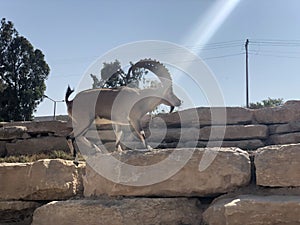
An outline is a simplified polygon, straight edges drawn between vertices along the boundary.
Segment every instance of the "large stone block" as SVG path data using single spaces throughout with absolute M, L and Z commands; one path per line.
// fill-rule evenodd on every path
M 300 144 L 289 144 L 291 145 L 273 146 L 269 146 L 259 149 L 255 155 L 254 161 L 256 169 L 256 177 L 257 185 L 265 186 L 278 187 L 299 187 L 300 185 L 300 148 Z
M 13 122 L 12 124 L 16 126 L 24 126 L 27 128 L 27 132 L 31 134 L 47 134 L 49 133 L 58 136 L 65 136 L 69 134 L 72 130 L 72 129 L 68 124 L 68 123 L 64 121 L 55 120 L 53 121 L 37 121 Z
M 241 224 L 250 225 L 273 225 L 277 224 L 284 225 L 293 225 L 300 224 L 300 218 L 299 214 L 300 210 L 300 196 L 290 196 L 286 195 L 282 196 L 278 195 L 264 196 L 246 195 L 242 195 L 234 198 L 216 200 L 203 214 L 204 220 L 210 225 L 243 225 Z
M 6 125 L 10 123 L 6 122 L 0 122 L 0 128 L 1 128 Z
M 294 121 L 300 121 L 300 101 L 287 101 L 283 106 L 273 107 L 268 107 L 256 110 L 254 110 L 254 116 L 255 120 L 259 123 L 266 124 L 275 124 L 288 123 Z
M 294 121 L 284 124 L 279 124 L 269 125 L 269 132 L 271 135 L 274 134 L 282 134 L 296 132 L 300 132 L 300 121 Z
M 221 141 L 210 141 L 188 142 L 178 143 L 178 145 L 173 146 L 176 147 L 182 148 L 191 147 L 202 147 L 200 148 L 207 147 L 209 144 L 209 147 L 235 147 L 239 148 L 243 150 L 255 150 L 266 145 L 264 143 L 262 140 L 256 139 L 250 139 L 248 140 L 237 140 L 227 141 L 229 140 Z M 168 146 L 169 142 L 165 144 Z M 169 143 L 171 144 L 173 144 L 174 143 Z
M 88 131 L 84 136 L 89 139 L 93 141 L 97 141 L 101 140 L 102 142 L 109 141 L 114 141 L 116 140 L 116 136 L 114 130 L 96 130 L 90 129 L 92 130 L 88 130 Z
M 8 143 L 4 141 L 0 141 L 0 157 L 2 157 L 6 156 L 7 152 L 6 147 L 6 143 Z
M 235 140 L 256 139 L 266 139 L 268 134 L 268 127 L 264 125 L 230 125 L 226 126 L 214 126 L 212 127 L 208 126 L 200 129 L 200 140 Z M 211 130 L 214 129 L 213 131 Z
M 22 138 L 25 133 L 27 132 L 27 128 L 24 126 L 5 126 L 1 128 L 0 129 L 0 140 L 12 140 Z
M 225 126 L 207 126 L 200 129 L 194 127 L 186 128 L 180 128 L 158 129 L 151 129 L 151 133 L 148 131 L 146 131 L 146 135 L 147 139 L 151 142 L 178 142 L 178 141 L 182 142 L 203 140 L 207 141 L 208 140 L 214 141 L 231 140 L 236 140 L 259 139 L 266 139 L 268 136 L 268 127 L 265 125 L 229 125 Z
M 87 162 L 86 175 L 84 178 L 84 193 L 85 197 L 106 195 L 115 196 L 213 196 L 220 193 L 225 193 L 239 187 L 249 184 L 251 174 L 250 169 L 250 160 L 247 152 L 231 148 L 223 148 L 187 149 L 168 149 L 149 152 L 135 151 L 128 151 L 120 153 L 106 154 L 102 154 L 96 157 L 89 158 Z M 103 176 L 98 173 L 105 174 Z
M 33 221 L 32 225 L 54 225 L 77 224 L 100 225 L 119 225 L 130 224 L 151 225 L 155 224 L 174 225 L 180 225 L 184 224 L 197 225 L 201 223 L 202 219 L 202 213 L 201 204 L 197 199 L 174 198 L 138 198 L 134 199 L 107 200 L 103 199 L 95 200 L 73 200 L 57 202 L 52 202 L 37 209 L 34 213 Z
M 221 140 L 228 141 L 244 140 L 265 139 L 268 137 L 268 127 L 264 125 L 229 125 L 227 126 L 207 126 L 200 129 L 195 127 L 185 128 L 167 128 L 165 129 L 153 128 L 149 130 L 145 130 L 146 138 L 148 142 L 159 143 L 174 143 L 197 142 L 198 140 L 203 141 L 223 141 Z M 86 137 L 92 140 L 98 140 L 100 139 L 105 142 L 110 141 L 110 142 L 115 140 L 115 136 L 114 131 L 110 130 L 102 130 L 98 131 L 92 130 L 87 133 Z M 127 131 L 124 135 L 122 142 L 141 142 L 134 134 Z M 237 145 L 233 145 L 232 147 Z
M 295 132 L 295 133 L 277 134 L 270 135 L 268 141 L 267 141 L 269 145 L 281 145 L 286 144 L 299 143 L 300 141 L 300 132 Z
M 195 109 L 189 109 L 177 112 L 170 114 L 160 114 L 154 118 L 151 122 L 153 127 L 159 127 L 167 125 L 169 127 L 189 127 L 194 126 L 198 127 L 201 126 L 214 125 L 237 124 L 250 124 L 253 120 L 253 111 L 251 110 L 239 107 L 211 107 L 213 108 L 207 107 L 200 107 Z M 147 123 L 147 121 L 144 122 Z
M 78 195 L 81 195 L 82 191 L 82 179 L 83 165 L 80 165 L 77 169 L 74 165 L 73 162 L 59 159 L 45 159 L 30 163 L 0 163 L 0 199 L 5 200 L 18 200 L 22 199 L 27 200 L 42 200 L 65 199 Z
M 29 201 L 0 201 L 0 224 L 5 225 L 30 225 L 32 221 L 32 218 L 34 210 L 40 206 L 41 206 L 41 203 Z
M 44 137 L 38 138 L 33 138 L 21 140 L 17 140 L 16 142 L 6 144 L 7 154 L 8 155 L 10 156 L 15 155 L 28 155 L 40 153 L 45 153 L 56 150 L 60 150 L 62 151 L 69 152 L 70 151 L 65 138 L 63 137 L 59 137 L 48 136 Z

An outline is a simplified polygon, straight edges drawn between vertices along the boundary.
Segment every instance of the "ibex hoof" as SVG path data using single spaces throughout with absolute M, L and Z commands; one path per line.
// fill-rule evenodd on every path
M 149 145 L 147 145 L 147 148 L 149 151 L 153 151 L 154 149 Z
M 123 152 L 123 150 L 121 146 L 120 145 L 116 148 L 117 152 Z

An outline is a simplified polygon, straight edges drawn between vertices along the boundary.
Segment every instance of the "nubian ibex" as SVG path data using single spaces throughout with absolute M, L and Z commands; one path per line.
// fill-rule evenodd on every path
M 74 142 L 75 138 L 100 152 L 100 149 L 87 140 L 84 135 L 96 118 L 110 120 L 115 127 L 116 139 L 116 149 L 120 151 L 122 150 L 120 143 L 122 132 L 119 125 L 131 125 L 131 126 L 146 148 L 151 149 L 151 147 L 147 144 L 145 134 L 142 128 L 141 121 L 142 117 L 155 109 L 158 105 L 163 104 L 171 107 L 170 112 L 172 112 L 175 106 L 181 106 L 181 100 L 175 95 L 173 91 L 171 75 L 168 70 L 164 65 L 157 61 L 149 59 L 145 59 L 133 64 L 128 71 L 127 76 L 130 76 L 130 73 L 135 73 L 136 69 L 143 68 L 152 72 L 160 79 L 161 83 L 160 87 L 140 89 L 126 87 L 112 88 L 103 88 L 86 90 L 79 93 L 70 102 L 69 97 L 73 91 L 68 87 L 65 96 L 65 100 L 67 107 L 69 116 L 71 117 L 73 124 L 73 130 L 67 137 L 68 143 L 77 163 L 77 153 L 74 147 Z

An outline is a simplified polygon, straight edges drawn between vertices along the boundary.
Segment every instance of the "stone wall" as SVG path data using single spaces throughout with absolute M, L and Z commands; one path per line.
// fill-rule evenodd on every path
M 33 122 L 25 121 L 27 122 L 16 122 L 8 123 L 4 122 L 0 123 L 0 157 L 22 155 L 28 155 L 42 153 L 47 153 L 52 151 L 59 150 L 69 152 L 68 146 L 66 142 L 66 137 L 72 130 L 70 126 L 67 122 L 61 121 L 55 121 Z
M 298 143 L 300 138 L 300 101 L 289 101 L 280 107 L 268 108 L 253 110 L 237 107 L 217 108 L 212 108 L 202 107 L 195 109 L 190 109 L 170 114 L 165 114 L 159 115 L 151 119 L 147 118 L 143 121 L 147 138 L 150 145 L 160 149 L 164 148 L 187 147 L 206 147 L 209 141 L 209 146 L 236 147 L 246 150 L 255 150 L 264 146 L 282 144 Z M 0 157 L 14 155 L 29 154 L 33 154 L 52 151 L 56 150 L 69 151 L 65 138 L 72 131 L 71 124 L 63 121 L 43 121 L 39 122 L 24 122 L 0 123 Z M 114 151 L 115 133 L 110 125 L 97 125 L 98 130 L 91 129 L 85 136 L 91 140 L 105 145 L 108 151 Z M 124 126 L 125 133 L 123 141 L 124 147 L 128 146 L 134 149 L 143 148 L 140 142 L 128 127 Z M 211 109 L 217 115 L 226 113 L 225 121 L 218 117 L 211 119 Z M 210 135 L 212 130 L 214 135 Z
M 269 108 L 258 110 L 249 110 L 241 108 L 227 108 L 227 123 L 223 124 L 217 121 L 212 124 L 208 108 L 197 108 L 198 117 L 200 121 L 200 135 L 195 149 L 189 147 L 195 145 L 190 139 L 191 131 L 198 128 L 193 126 L 195 118 L 189 115 L 189 110 L 153 119 L 151 130 L 152 143 L 162 136 L 161 131 L 166 121 L 168 129 L 167 135 L 163 135 L 164 141 L 159 148 L 152 152 L 142 151 L 130 151 L 102 154 L 95 160 L 89 160 L 88 163 L 82 162 L 77 167 L 70 161 L 59 159 L 44 159 L 30 163 L 0 163 L 0 224 L 31 224 L 35 225 L 66 224 L 179 224 L 239 225 L 244 224 L 300 224 L 300 142 L 298 138 L 300 133 L 300 102 L 292 101 L 281 107 Z M 26 154 L 57 150 L 69 151 L 62 140 L 70 130 L 65 122 L 53 121 L 49 122 L 1 124 L 0 136 L 3 155 Z M 97 167 L 102 168 L 109 165 L 98 163 L 110 156 L 134 166 L 150 166 L 165 159 L 175 152 L 179 154 L 173 160 L 181 161 L 188 150 L 193 154 L 180 170 L 161 182 L 142 186 L 129 186 L 131 180 L 144 182 L 152 177 L 145 177 L 147 170 L 128 178 L 123 165 L 116 168 L 120 183 L 116 183 L 96 172 Z M 98 131 L 90 131 L 90 139 L 99 132 L 106 146 L 111 146 L 114 139 L 113 131 L 106 125 L 100 127 Z M 212 144 L 221 144 L 217 136 L 210 142 L 210 147 L 206 147 L 210 130 L 216 128 L 222 130 L 224 125 L 227 125 L 223 147 L 215 148 Z M 203 169 L 199 168 L 202 161 L 206 156 L 215 156 L 214 160 Z M 184 128 L 183 142 L 178 143 L 178 132 Z M 62 146 L 53 148 L 54 140 L 61 140 Z M 158 175 L 168 171 L 156 171 Z M 42 141 L 50 140 L 48 144 Z M 15 150 L 10 150 L 13 145 Z M 135 143 L 133 138 L 130 142 Z

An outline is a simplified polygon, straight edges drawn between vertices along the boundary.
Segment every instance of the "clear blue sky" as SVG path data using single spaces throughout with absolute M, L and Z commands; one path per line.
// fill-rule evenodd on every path
M 268 98 L 299 99 L 300 69 L 300 0 L 236 0 L 220 1 L 225 5 L 235 1 L 235 6 L 208 38 L 205 47 L 199 40 L 202 34 L 209 30 L 212 25 L 211 21 L 222 11 L 222 7 L 212 10 L 219 2 L 214 0 L 188 0 L 184 1 L 164 0 L 139 1 L 95 0 L 86 1 L 80 0 L 53 0 L 49 1 L 35 0 L 0 0 L 0 16 L 12 21 L 19 33 L 29 39 L 33 46 L 42 50 L 51 69 L 47 84 L 46 94 L 53 99 L 62 100 L 68 84 L 74 87 L 77 86 L 83 74 L 92 62 L 111 49 L 130 42 L 145 40 L 157 40 L 168 41 L 191 48 L 202 57 L 216 77 L 223 93 L 226 105 L 231 106 L 240 106 L 245 105 L 245 64 L 244 43 L 246 38 L 250 39 L 249 50 L 250 101 L 255 102 Z M 51 115 L 53 110 L 53 103 L 46 99 L 40 105 L 35 115 Z M 57 114 L 66 114 L 65 103 L 58 103 Z M 217 46 L 213 43 L 222 43 Z

